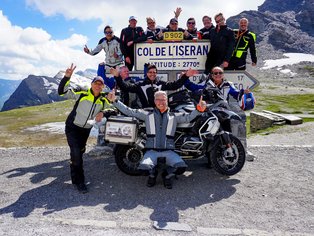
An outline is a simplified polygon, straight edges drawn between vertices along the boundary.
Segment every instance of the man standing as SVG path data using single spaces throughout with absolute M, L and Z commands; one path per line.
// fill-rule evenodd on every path
M 67 95 L 76 99 L 76 102 L 66 121 L 65 131 L 69 147 L 70 147 L 70 167 L 72 184 L 76 185 L 77 188 L 80 193 L 87 193 L 88 191 L 85 182 L 85 178 L 83 166 L 83 154 L 85 150 L 86 143 L 93 125 L 91 121 L 95 120 L 96 122 L 100 122 L 104 115 L 102 111 L 106 108 L 110 108 L 110 104 L 106 98 L 101 93 L 104 87 L 104 80 L 99 76 L 94 78 L 91 84 L 91 88 L 87 90 L 74 90 L 70 88 L 70 79 L 76 67 L 71 64 L 71 67 L 66 69 L 65 75 L 59 84 L 58 91 L 59 95 Z
M 211 47 L 206 60 L 204 73 L 209 74 L 212 68 L 216 66 L 219 66 L 223 68 L 227 68 L 229 64 L 230 58 L 231 58 L 235 43 L 235 39 L 233 30 L 228 27 L 225 22 L 225 19 L 222 13 L 218 13 L 214 18 L 216 23 L 216 27 L 209 32 L 209 38 L 211 42 Z
M 229 70 L 245 70 L 246 68 L 246 62 L 247 54 L 248 48 L 251 56 L 252 66 L 256 66 L 257 60 L 255 43 L 256 39 L 256 35 L 248 30 L 248 23 L 249 25 L 248 19 L 244 18 L 241 18 L 239 22 L 239 29 L 234 31 L 235 32 L 236 42 L 234 50 L 232 56 L 230 60 L 229 65 L 226 69 Z
M 156 184 L 157 172 L 156 167 L 158 158 L 165 158 L 167 167 L 166 171 L 162 174 L 163 178 L 164 186 L 170 190 L 172 187 L 172 178 L 176 175 L 183 174 L 187 166 L 180 156 L 174 152 L 175 145 L 174 144 L 174 138 L 176 127 L 178 123 L 185 123 L 189 122 L 199 115 L 206 109 L 206 104 L 201 98 L 196 110 L 189 114 L 175 113 L 169 111 L 168 106 L 168 98 L 165 91 L 157 91 L 154 95 L 155 108 L 151 110 L 133 109 L 129 108 L 119 101 L 117 101 L 114 93 L 108 93 L 108 100 L 114 103 L 112 104 L 123 113 L 129 116 L 135 117 L 145 122 L 147 138 L 145 145 L 146 152 L 139 166 L 139 170 L 148 171 L 149 173 L 149 177 L 147 183 L 147 187 L 152 187 Z
M 144 33 L 143 28 L 141 27 L 136 26 L 137 22 L 136 18 L 134 16 L 130 16 L 129 19 L 129 26 L 123 29 L 122 29 L 120 37 L 120 47 L 123 54 L 125 58 L 125 65 L 127 66 L 130 71 L 132 71 L 134 64 L 134 44 L 140 42 L 145 41 L 146 37 Z
M 187 28 L 184 33 L 184 39 L 186 40 L 201 39 L 201 35 L 199 31 L 197 31 L 195 18 L 192 17 L 188 18 L 188 19 L 186 24 Z
M 112 28 L 109 26 L 105 26 L 104 31 L 105 37 L 100 40 L 96 48 L 92 50 L 89 50 L 87 46 L 85 44 L 84 51 L 84 52 L 93 56 L 97 54 L 103 49 L 106 53 L 105 64 L 108 67 L 115 67 L 123 64 L 123 57 L 122 53 L 120 49 L 120 39 L 114 35 Z
M 211 17 L 210 17 L 206 15 L 204 17 L 203 15 L 202 21 L 204 26 L 201 30 L 200 28 L 200 34 L 201 32 L 202 39 L 209 39 L 209 34 L 210 30 L 214 28 L 214 26 L 213 26 Z

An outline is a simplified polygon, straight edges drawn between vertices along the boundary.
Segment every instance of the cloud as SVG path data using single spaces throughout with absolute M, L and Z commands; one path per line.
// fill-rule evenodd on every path
M 154 17 L 157 21 L 157 25 L 166 26 L 174 14 L 175 7 L 182 7 L 183 11 L 179 19 L 180 26 L 184 28 L 188 17 L 195 16 L 198 28 L 202 27 L 201 19 L 203 15 L 214 16 L 217 12 L 222 12 L 228 17 L 239 13 L 243 10 L 256 9 L 258 5 L 262 4 L 265 0 L 238 0 L 236 4 L 230 5 L 235 1 L 231 0 L 227 0 L 222 3 L 221 0 L 212 0 L 209 4 L 208 0 L 182 1 L 177 0 L 173 1 L 167 1 L 163 0 L 147 2 L 146 0 L 138 0 L 131 3 L 127 0 L 108 0 L 104 1 L 94 0 L 84 1 L 86 0 L 56 0 L 52 1 L 42 0 L 25 0 L 28 7 L 40 12 L 46 17 L 61 16 L 67 19 L 74 19 L 82 21 L 94 19 L 100 19 L 102 23 L 99 26 L 95 31 L 102 32 L 105 25 L 112 25 L 116 35 L 119 36 L 121 29 L 128 25 L 128 16 L 133 15 L 138 16 L 138 24 L 145 29 L 146 25 L 145 19 L 148 16 Z M 53 76 L 60 70 L 65 69 L 72 62 L 76 64 L 78 70 L 83 70 L 87 68 L 95 68 L 99 62 L 103 61 L 105 56 L 103 52 L 93 57 L 88 55 L 83 52 L 83 46 L 87 43 L 88 37 L 77 31 L 69 31 L 72 35 L 61 40 L 57 40 L 44 29 L 31 27 L 24 28 L 12 24 L 0 9 L 0 35 L 5 35 L 5 37 L 0 37 L 0 78 L 9 79 L 22 79 L 31 74 Z M 96 45 L 88 45 L 92 47 Z
M 158 25 L 166 26 L 170 20 L 174 15 L 173 11 L 178 7 L 182 7 L 183 11 L 179 19 L 179 24 L 181 27 L 185 27 L 186 21 L 189 17 L 195 17 L 198 27 L 202 27 L 201 20 L 202 16 L 205 15 L 213 16 L 219 12 L 223 12 L 226 18 L 238 14 L 244 10 L 257 10 L 257 6 L 262 4 L 265 0 L 254 0 L 250 1 L 244 0 L 239 0 L 235 2 L 232 0 L 225 0 L 222 4 L 222 0 L 213 0 L 209 2 L 208 0 L 180 1 L 179 0 L 173 1 L 164 0 L 147 2 L 147 0 L 139 0 L 131 2 L 127 0 L 108 0 L 104 1 L 94 0 L 89 0 L 87 4 L 85 0 L 69 0 L 65 1 L 61 0 L 48 1 L 44 0 L 27 0 L 28 6 L 35 8 L 47 16 L 63 15 L 67 19 L 74 19 L 83 20 L 98 19 L 102 20 L 102 24 L 98 27 L 98 31 L 101 32 L 104 26 L 108 24 L 112 25 L 118 36 L 121 30 L 128 25 L 128 16 L 133 15 L 138 16 L 138 24 L 144 28 L 146 28 L 146 24 L 145 20 L 147 16 L 151 16 L 156 19 Z
M 30 27 L 24 28 L 12 25 L 5 15 L 0 10 L 0 35 L 6 35 L 6 37 L 0 37 L 0 78 L 7 79 L 21 79 L 26 78 L 29 74 L 53 76 L 57 74 L 59 70 L 63 70 L 73 62 L 79 70 L 84 70 L 87 68 L 94 68 L 98 63 L 104 59 L 104 54 L 102 53 L 94 57 L 88 55 L 83 52 L 83 46 L 87 41 L 87 37 L 79 34 L 73 34 L 68 38 L 61 40 L 53 40 L 51 36 L 44 29 Z

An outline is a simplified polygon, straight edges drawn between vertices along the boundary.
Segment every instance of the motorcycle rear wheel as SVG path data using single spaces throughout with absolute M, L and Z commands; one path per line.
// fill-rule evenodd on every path
M 128 175 L 134 176 L 138 176 L 142 174 L 137 168 L 138 168 L 139 164 L 143 157 L 143 152 L 135 147 L 134 146 L 124 145 L 117 144 L 114 151 L 115 159 L 115 161 L 119 169 L 123 172 Z
M 210 158 L 211 166 L 219 173 L 224 175 L 228 175 L 228 176 L 236 174 L 243 168 L 245 161 L 245 150 L 240 140 L 236 137 L 232 135 L 230 135 L 234 157 L 227 157 L 225 154 L 226 149 L 227 149 L 225 145 L 224 145 L 220 142 L 211 150 L 210 154 Z

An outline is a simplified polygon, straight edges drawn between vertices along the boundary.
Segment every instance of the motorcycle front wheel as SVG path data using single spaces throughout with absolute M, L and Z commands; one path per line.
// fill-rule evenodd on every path
M 230 156 L 230 152 L 227 152 L 227 148 L 220 140 L 218 143 L 211 151 L 210 154 L 210 158 L 211 166 L 219 173 L 224 175 L 228 175 L 228 176 L 236 174 L 241 170 L 244 165 L 245 161 L 245 150 L 240 140 L 236 137 L 230 134 L 230 136 L 232 147 L 232 153 Z
M 141 173 L 138 169 L 139 164 L 143 157 L 143 151 L 138 149 L 134 146 L 117 144 L 115 147 L 114 153 L 115 157 L 115 161 L 119 169 L 123 172 L 128 175 L 135 176 L 141 175 Z

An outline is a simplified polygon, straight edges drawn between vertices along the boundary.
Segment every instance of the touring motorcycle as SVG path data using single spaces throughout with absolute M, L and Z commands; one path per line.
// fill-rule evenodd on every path
M 203 98 L 207 103 L 207 107 L 206 111 L 189 123 L 178 124 L 175 135 L 175 150 L 184 160 L 204 158 L 209 166 L 213 168 L 219 173 L 225 175 L 233 175 L 239 172 L 242 168 L 245 162 L 245 150 L 240 140 L 231 133 L 231 125 L 233 120 L 241 122 L 241 117 L 228 109 L 228 104 L 222 97 L 221 93 L 215 85 L 209 83 L 206 89 L 202 92 Z M 108 119 L 106 124 L 105 141 L 115 143 L 114 154 L 116 164 L 121 171 L 129 175 L 140 175 L 141 173 L 137 168 L 143 157 L 146 139 L 145 124 L 137 119 L 124 116 L 117 116 Z M 171 110 L 175 112 L 192 112 L 195 108 L 195 103 L 199 97 L 192 96 L 186 89 L 169 95 L 168 98 L 168 104 Z

